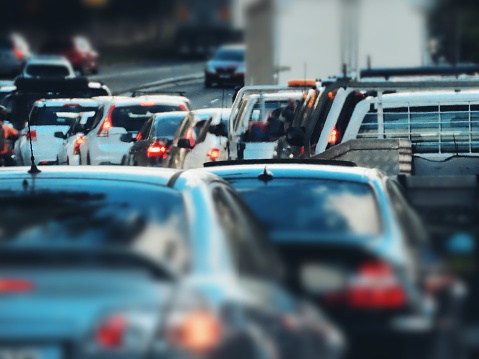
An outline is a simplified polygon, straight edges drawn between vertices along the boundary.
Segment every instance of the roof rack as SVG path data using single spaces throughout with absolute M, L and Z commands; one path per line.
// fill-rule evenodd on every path
M 18 91 L 27 92 L 51 92 L 72 91 L 79 90 L 90 89 L 88 79 L 83 77 L 76 78 L 70 79 L 33 79 L 20 77 L 15 80 L 14 84 Z
M 349 161 L 331 160 L 309 159 L 251 159 L 247 160 L 238 160 L 222 161 L 210 162 L 204 163 L 204 167 L 234 166 L 239 165 L 260 165 L 283 164 L 296 164 L 300 165 L 304 164 L 309 165 L 326 165 L 330 166 L 351 167 L 357 167 L 356 163 Z
M 402 68 L 384 68 L 364 69 L 360 71 L 360 78 L 382 77 L 388 79 L 391 77 L 416 76 L 448 76 L 471 75 L 479 75 L 479 65 L 473 64 L 468 65 L 448 66 L 450 65 L 420 67 Z
M 148 91 L 142 90 L 136 90 L 132 92 L 131 97 L 137 97 L 147 95 L 174 95 L 185 96 L 186 92 L 184 91 L 158 91 L 152 90 Z

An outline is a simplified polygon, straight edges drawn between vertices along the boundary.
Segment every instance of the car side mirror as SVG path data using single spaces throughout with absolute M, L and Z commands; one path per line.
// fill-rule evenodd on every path
M 67 137 L 63 132 L 59 131 L 58 131 L 54 133 L 54 136 L 55 138 L 66 139 Z
M 123 134 L 120 137 L 120 141 L 127 143 L 134 142 L 135 140 L 135 139 L 132 134 L 133 133 L 128 132 Z
M 195 146 L 192 146 L 190 140 L 188 139 L 182 138 L 184 139 L 179 139 L 177 145 L 178 148 L 191 149 Z
M 220 124 L 212 126 L 209 127 L 208 132 L 216 136 L 221 137 L 227 137 L 226 128 L 225 124 L 224 123 L 220 123 Z
M 293 146 L 300 147 L 304 146 L 305 135 L 305 131 L 304 127 L 290 127 L 286 132 L 286 141 L 287 141 L 289 145 Z

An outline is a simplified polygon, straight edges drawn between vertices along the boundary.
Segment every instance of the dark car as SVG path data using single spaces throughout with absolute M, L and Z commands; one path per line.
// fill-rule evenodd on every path
M 138 133 L 135 139 L 131 134 L 127 134 L 121 139 L 126 142 L 134 142 L 128 153 L 128 157 L 124 159 L 123 163 L 132 166 L 146 166 L 161 167 L 168 154 L 169 149 L 173 141 L 174 135 L 180 122 L 185 118 L 188 112 L 173 112 L 156 114 L 149 119 Z
M 82 74 L 94 73 L 93 74 L 98 73 L 98 54 L 91 45 L 87 38 L 79 36 L 74 36 L 72 37 L 67 37 L 51 39 L 42 46 L 40 50 L 41 54 L 56 55 L 62 55 L 68 59 L 76 71 L 78 71 Z
M 79 358 L 176 358 L 179 350 L 185 358 L 271 359 L 276 358 L 336 358 L 342 348 L 334 327 L 325 319 L 313 313 L 278 284 L 279 266 L 273 250 L 246 206 L 230 186 L 219 178 L 199 170 L 180 172 L 168 169 L 135 169 L 120 167 L 66 167 L 56 166 L 32 176 L 25 167 L 2 171 L 0 178 L 0 203 L 3 207 L 0 225 L 0 332 L 2 353 L 15 356 L 27 349 L 37 357 L 59 359 L 67 354 Z
M 274 244 L 280 252 L 288 270 L 286 281 L 288 288 L 298 295 L 304 295 L 323 309 L 345 333 L 352 357 L 431 358 L 440 353 L 443 358 L 456 358 L 464 350 L 461 339 L 460 312 L 463 300 L 462 284 L 456 281 L 436 258 L 428 242 L 425 230 L 415 213 L 403 197 L 399 184 L 375 170 L 352 167 L 352 163 L 341 163 L 345 167 L 307 164 L 280 164 L 270 161 L 265 164 L 245 161 L 245 165 L 215 167 L 208 170 L 227 180 L 241 195 L 269 231 Z
M 28 44 L 24 38 L 17 34 L 0 34 L 0 75 L 12 78 L 19 74 L 25 61 L 30 55 L 30 49 Z
M 211 87 L 215 83 L 219 85 L 235 85 L 244 86 L 245 60 L 245 47 L 242 45 L 226 45 L 219 48 L 213 57 L 207 63 L 205 71 L 205 87 L 207 88 Z

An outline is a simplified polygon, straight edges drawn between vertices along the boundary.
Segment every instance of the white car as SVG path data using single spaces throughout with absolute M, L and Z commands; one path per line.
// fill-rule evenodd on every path
M 128 155 L 131 143 L 121 142 L 121 136 L 129 132 L 136 137 L 139 131 L 150 117 L 156 113 L 176 111 L 188 111 L 190 108 L 190 103 L 187 97 L 166 95 L 149 96 L 129 97 L 124 96 L 110 97 L 98 97 L 96 99 L 102 102 L 102 106 L 94 118 L 91 131 L 84 136 L 84 142 L 80 147 L 80 161 L 82 165 L 120 165 L 124 157 Z
M 19 165 L 31 165 L 30 137 L 31 139 L 36 164 L 45 165 L 53 165 L 59 162 L 58 155 L 59 149 L 63 143 L 63 139 L 55 137 L 55 132 L 59 132 L 66 133 L 77 118 L 77 114 L 81 112 L 96 112 L 101 104 L 97 101 L 89 99 L 51 99 L 35 101 L 30 116 L 30 133 L 27 126 L 21 131 L 18 139 L 15 144 L 15 156 Z M 90 124 L 86 124 L 87 130 Z
M 84 140 L 84 132 L 89 120 L 91 120 L 95 114 L 95 111 L 85 112 L 77 114 L 74 120 L 75 121 L 67 132 L 68 133 L 58 132 L 54 133 L 55 137 L 63 139 L 63 142 L 58 153 L 58 164 L 63 165 L 80 165 L 80 147 Z
M 24 78 L 63 78 L 68 79 L 75 78 L 76 76 L 75 72 L 70 62 L 64 56 L 49 56 L 44 55 L 40 56 L 31 56 L 26 62 L 23 68 L 21 76 Z
M 231 108 L 215 108 L 213 109 L 205 109 L 194 111 L 200 118 L 206 115 L 210 116 L 208 120 L 203 124 L 196 141 L 195 145 L 190 151 L 186 152 L 183 167 L 185 169 L 198 168 L 202 168 L 204 163 L 216 161 L 223 161 L 228 159 L 227 144 L 228 124 L 228 120 L 231 112 Z

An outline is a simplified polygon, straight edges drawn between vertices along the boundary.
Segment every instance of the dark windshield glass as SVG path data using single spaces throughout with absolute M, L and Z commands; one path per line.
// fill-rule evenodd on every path
M 74 120 L 70 119 L 67 121 L 58 114 L 67 112 L 71 113 L 75 113 L 95 111 L 99 108 L 97 107 L 68 106 L 54 106 L 50 107 L 36 107 L 33 111 L 31 116 L 30 121 L 31 126 L 38 126 L 61 125 L 69 125 Z
M 171 105 L 150 105 L 146 106 L 138 105 L 132 106 L 124 106 L 115 108 L 112 113 L 112 123 L 113 127 L 120 127 L 124 128 L 128 131 L 137 132 L 142 128 L 144 124 L 153 114 L 157 113 L 178 111 L 181 110 L 179 106 Z
M 38 77 L 65 77 L 69 75 L 69 70 L 65 66 L 45 65 L 29 65 L 26 69 L 26 73 L 31 76 Z
M 371 188 L 367 184 L 316 179 L 276 179 L 265 184 L 256 179 L 232 180 L 230 182 L 240 193 L 256 214 L 272 231 L 274 235 L 291 234 L 295 235 L 312 234 L 319 238 L 325 237 L 375 236 L 380 233 L 380 221 L 375 199 Z
M 30 187 L 25 190 L 20 188 L 22 182 L 19 178 L 18 183 L 0 181 L 0 205 L 4 209 L 0 218 L 0 242 L 27 245 L 43 244 L 48 245 L 127 246 L 138 250 L 160 254 L 166 241 L 185 241 L 185 211 L 181 194 L 171 189 L 158 186 L 117 181 L 101 181 L 69 179 L 59 180 L 37 179 L 34 183 L 28 180 Z
M 169 118 L 162 118 L 157 120 L 156 135 L 156 137 L 161 138 L 173 138 L 179 124 L 185 116 L 186 115 L 182 115 L 180 116 Z
M 239 49 L 235 50 L 231 49 L 224 49 L 217 52 L 214 57 L 213 60 L 220 61 L 228 61 L 243 62 L 244 60 L 244 51 Z

